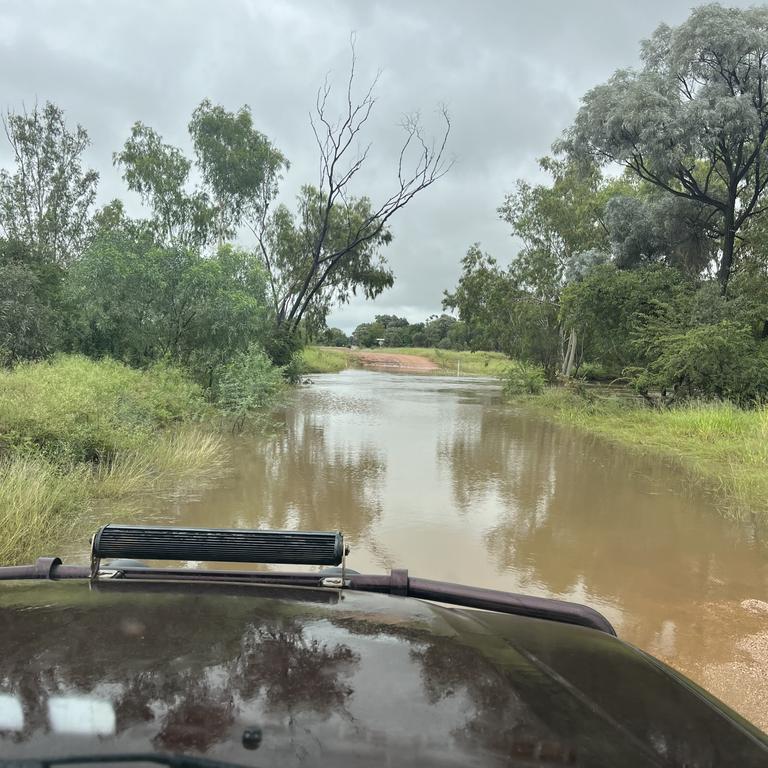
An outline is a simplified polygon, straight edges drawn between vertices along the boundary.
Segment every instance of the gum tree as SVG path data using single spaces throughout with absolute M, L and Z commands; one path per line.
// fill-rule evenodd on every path
M 73 130 L 67 126 L 63 110 L 48 101 L 42 109 L 36 105 L 31 111 L 7 112 L 2 119 L 4 131 L 11 148 L 15 165 L 14 173 L 0 169 L 0 229 L 7 240 L 21 242 L 35 258 L 63 267 L 79 255 L 87 235 L 89 217 L 96 193 L 98 174 L 93 170 L 83 168 L 82 155 L 90 143 L 86 130 L 78 124 Z
M 734 268 L 734 253 L 742 226 L 765 209 L 762 196 L 768 182 L 766 143 L 768 136 L 768 8 L 763 6 L 742 10 L 712 4 L 695 9 L 686 22 L 674 28 L 662 24 L 642 46 L 640 70 L 618 70 L 610 79 L 587 93 L 572 128 L 566 133 L 561 147 L 575 154 L 585 153 L 602 164 L 619 163 L 672 196 L 690 201 L 701 207 L 703 223 L 720 245 L 716 276 L 724 294 Z
M 249 223 L 257 238 L 270 279 L 278 333 L 287 338 L 294 335 L 302 322 L 320 327 L 331 304 L 345 302 L 358 290 L 371 299 L 393 283 L 392 275 L 380 253 L 380 247 L 391 241 L 388 225 L 392 217 L 449 170 L 452 161 L 445 155 L 451 120 L 442 109 L 443 130 L 436 139 L 428 139 L 417 115 L 402 120 L 403 139 L 394 161 L 393 180 L 390 193 L 377 200 L 353 194 L 355 177 L 366 164 L 371 146 L 362 140 L 376 102 L 376 77 L 360 96 L 356 96 L 356 57 L 353 40 L 351 65 L 337 114 L 331 106 L 332 88 L 328 80 L 319 89 L 314 110 L 310 118 L 318 153 L 319 179 L 317 184 L 303 186 L 294 212 L 282 205 L 273 213 L 264 210 L 261 219 Z

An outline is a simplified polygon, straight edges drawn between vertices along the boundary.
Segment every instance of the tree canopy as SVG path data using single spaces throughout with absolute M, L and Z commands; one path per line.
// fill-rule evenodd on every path
M 737 238 L 748 219 L 762 212 L 761 198 L 768 182 L 768 165 L 765 158 L 768 133 L 768 8 L 733 9 L 713 4 L 695 8 L 688 19 L 676 28 L 662 24 L 641 47 L 641 70 L 620 69 L 605 83 L 587 92 L 575 121 L 558 146 L 577 156 L 586 156 L 599 163 L 619 163 L 666 194 L 689 202 L 704 228 L 719 241 L 717 277 L 724 292 L 733 272 Z

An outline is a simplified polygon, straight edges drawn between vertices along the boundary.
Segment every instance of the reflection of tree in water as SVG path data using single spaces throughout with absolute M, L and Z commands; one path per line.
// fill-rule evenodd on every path
M 245 460 L 240 472 L 244 479 L 240 489 L 245 508 L 259 510 L 259 520 L 266 526 L 277 528 L 297 528 L 305 530 L 342 530 L 353 539 L 363 540 L 381 510 L 380 486 L 385 470 L 385 464 L 380 455 L 371 445 L 357 449 L 347 446 L 332 446 L 322 420 L 300 410 L 287 412 L 285 428 L 268 440 L 259 443 L 254 451 L 241 452 Z
M 141 724 L 153 724 L 155 748 L 171 751 L 206 751 L 214 744 L 231 737 L 231 729 L 242 706 L 258 700 L 266 712 L 290 719 L 302 711 L 325 720 L 334 712 L 342 714 L 352 690 L 347 682 L 359 662 L 359 656 L 343 643 L 327 644 L 307 631 L 298 617 L 274 615 L 255 616 L 238 605 L 221 606 L 201 624 L 182 609 L 165 601 L 162 608 L 142 608 L 140 621 L 131 621 L 132 630 L 126 634 L 124 616 L 114 604 L 97 615 L 77 610 L 51 613 L 45 633 L 39 632 L 39 618 L 32 612 L 0 610 L 2 626 L 14 626 L 13 638 L 0 635 L 0 656 L 3 660 L 2 689 L 20 696 L 25 710 L 25 729 L 20 738 L 24 740 L 47 728 L 46 705 L 50 695 L 88 693 L 101 684 L 120 685 L 114 701 L 118 734 Z M 51 642 L 54 637 L 67 638 L 65 643 Z
M 520 516 L 516 524 L 534 528 L 546 518 L 549 499 L 554 491 L 555 475 L 553 457 L 554 430 L 504 409 L 485 408 L 478 423 L 464 424 L 453 433 L 451 441 L 443 441 L 439 448 L 439 457 L 450 467 L 453 491 L 458 508 L 469 514 L 481 497 L 489 493 L 496 493 L 503 501 L 509 512 Z
M 631 629 L 633 641 L 650 647 L 661 632 L 663 622 L 679 619 L 680 607 L 728 596 L 728 584 L 757 584 L 767 575 L 765 554 L 752 544 L 754 532 L 749 525 L 724 520 L 700 491 L 685 488 L 679 476 L 658 460 L 625 451 L 598 439 L 509 411 L 486 409 L 477 425 L 457 432 L 450 443 L 442 444 L 441 456 L 450 468 L 457 504 L 471 516 L 472 507 L 494 494 L 499 511 L 496 523 L 485 531 L 485 546 L 500 568 L 517 572 L 522 583 L 542 585 L 553 594 L 581 594 L 621 608 Z

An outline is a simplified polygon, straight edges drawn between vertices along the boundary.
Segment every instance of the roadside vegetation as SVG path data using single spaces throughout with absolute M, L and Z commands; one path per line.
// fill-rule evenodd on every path
M 58 356 L 49 361 L 19 364 L 13 370 L 0 372 L 0 429 L 2 436 L 0 458 L 0 563 L 27 559 L 65 540 L 83 520 L 98 523 L 99 502 L 124 500 L 151 490 L 179 488 L 192 481 L 197 486 L 221 473 L 224 461 L 222 442 L 215 427 L 205 425 L 212 412 L 201 388 L 178 369 L 160 365 L 142 372 L 111 360 L 93 361 L 81 356 Z
M 353 366 L 352 356 L 350 350 L 313 346 L 306 346 L 301 353 L 301 371 L 306 374 L 327 373 L 336 373 Z
M 232 112 L 203 98 L 188 123 L 191 154 L 166 142 L 156 129 L 139 121 L 110 158 L 128 189 L 144 203 L 144 216 L 130 217 L 120 198 L 96 208 L 99 174 L 84 163 L 91 140 L 85 127 L 68 121 L 62 108 L 52 103 L 3 112 L 10 164 L 0 175 L 0 562 L 26 557 L 63 537 L 105 499 L 118 499 L 193 478 L 198 483 L 221 470 L 221 433 L 261 425 L 288 383 L 296 381 L 314 353 L 299 357 L 306 340 L 323 329 L 329 309 L 357 292 L 373 299 L 394 282 L 382 251 L 391 240 L 390 219 L 449 170 L 451 162 L 445 151 L 451 122 L 444 110 L 437 112 L 434 142 L 416 114 L 402 120 L 402 146 L 392 159 L 391 184 L 378 201 L 352 182 L 368 156 L 355 157 L 376 103 L 375 83 L 357 87 L 354 42 L 346 82 L 321 85 L 308 132 L 316 138 L 320 165 L 327 169 L 318 185 L 302 184 L 296 200 L 277 203 L 281 183 L 290 163 L 275 143 L 255 126 L 248 104 Z M 346 95 L 339 115 L 330 110 L 338 87 Z M 246 230 L 257 244 L 250 251 L 235 244 Z

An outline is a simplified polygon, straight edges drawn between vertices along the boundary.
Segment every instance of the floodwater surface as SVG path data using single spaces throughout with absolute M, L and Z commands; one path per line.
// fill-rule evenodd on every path
M 768 552 L 758 522 L 729 520 L 717 508 L 716 501 L 671 464 L 552 423 L 502 402 L 497 383 L 484 379 L 350 371 L 315 377 L 314 383 L 292 393 L 273 435 L 232 441 L 232 473 L 196 498 L 161 502 L 152 512 L 152 521 L 195 526 L 292 528 L 314 530 L 343 530 L 352 550 L 348 565 L 361 572 L 381 572 L 394 567 L 407 567 L 412 575 L 585 602 L 606 614 L 622 637 L 683 671 L 761 727 L 768 730 L 768 602 Z

